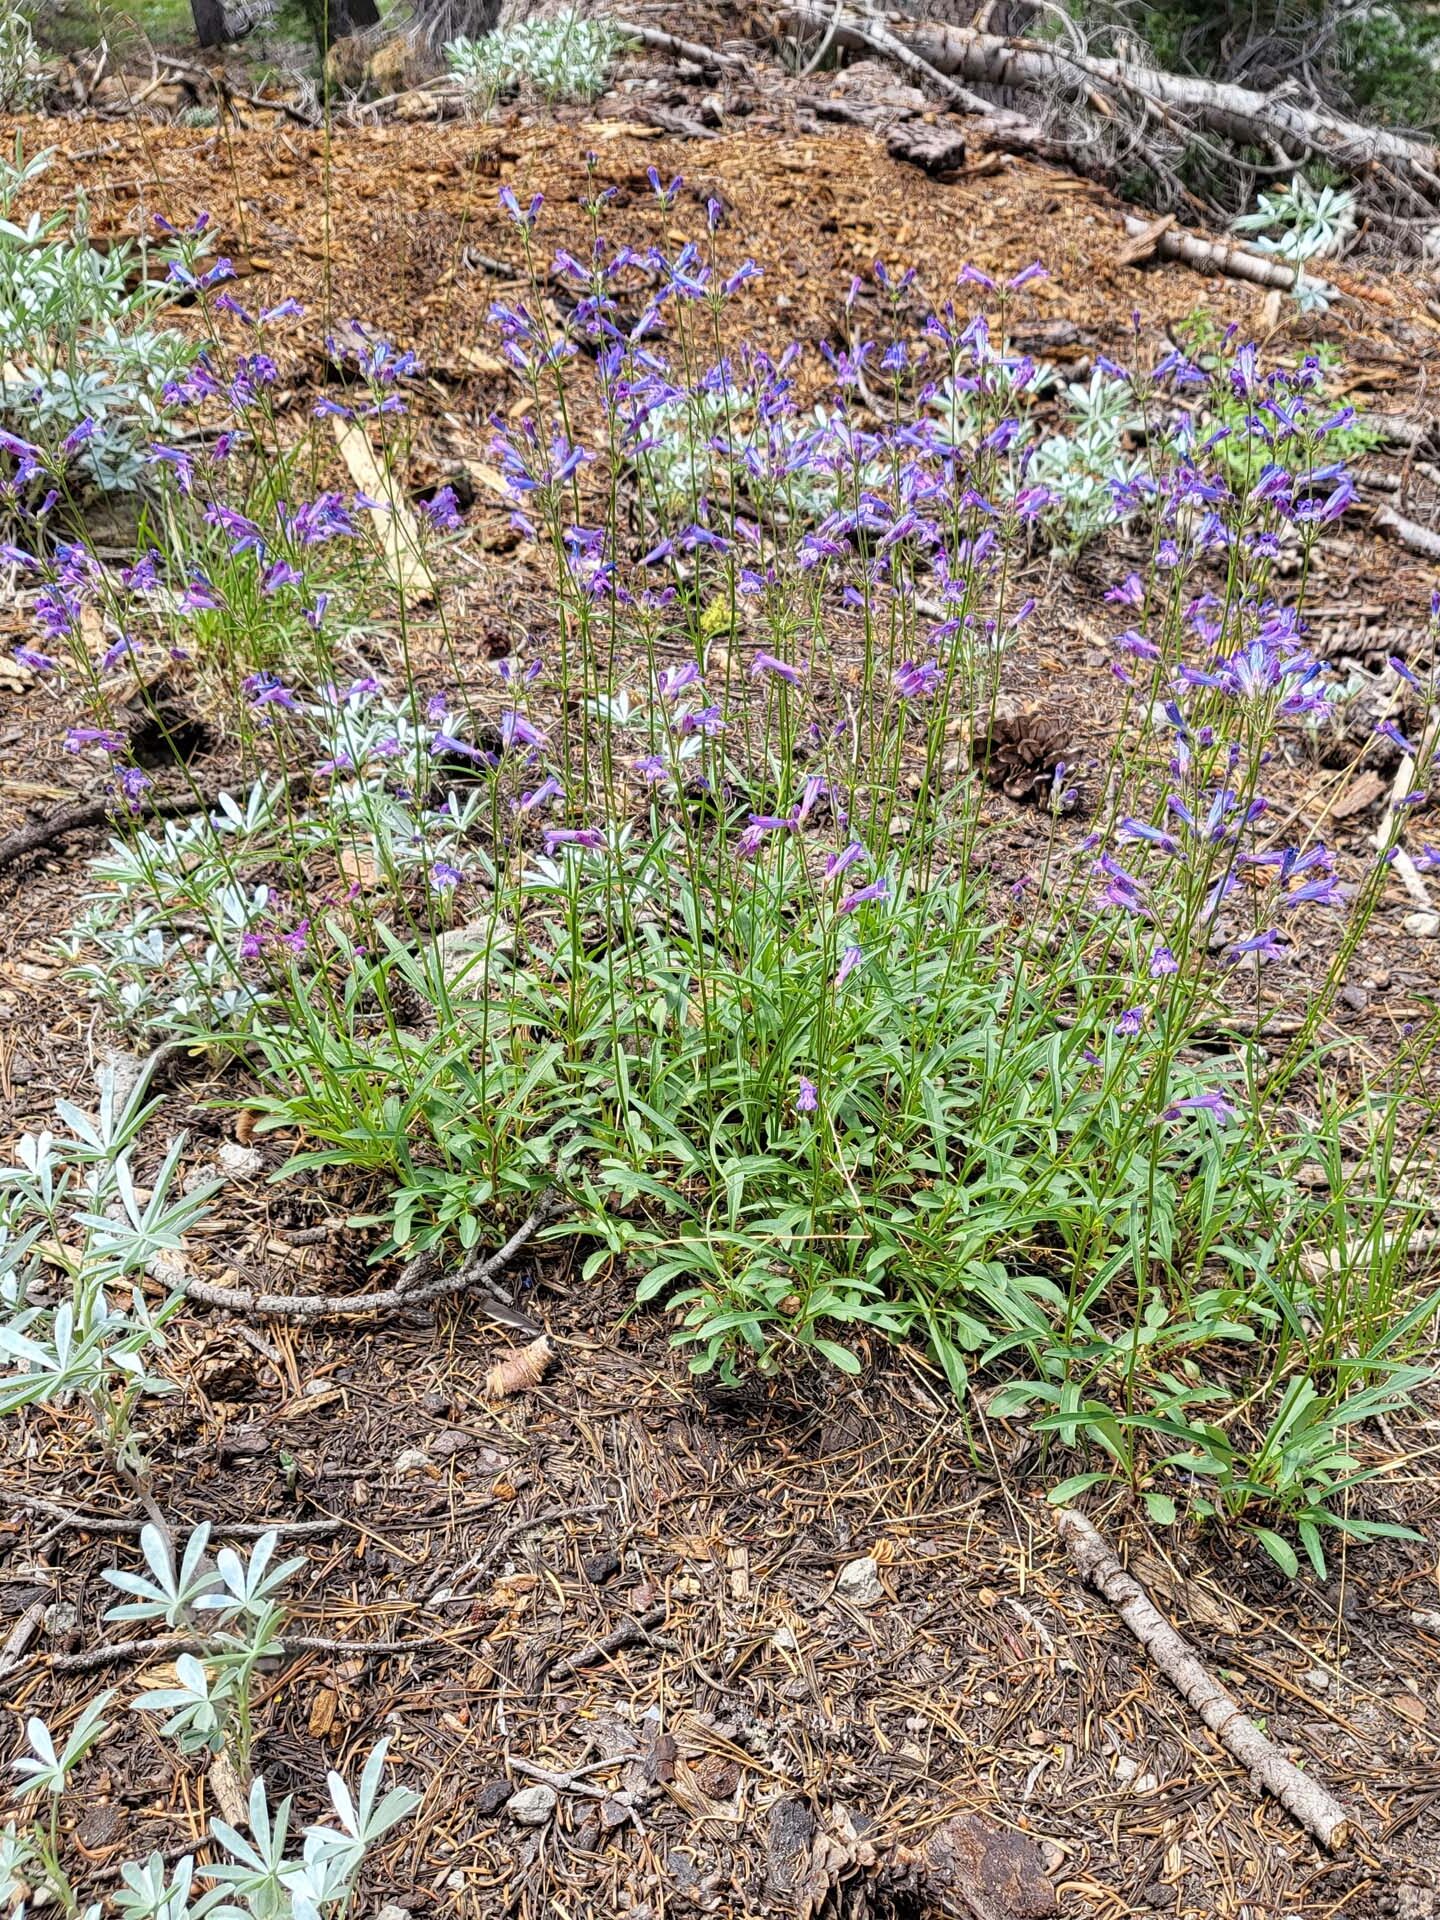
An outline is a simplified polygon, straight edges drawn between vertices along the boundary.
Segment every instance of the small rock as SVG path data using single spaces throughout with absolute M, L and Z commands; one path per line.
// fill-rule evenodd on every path
M 1432 938 L 1440 936 L 1440 913 L 1429 911 L 1418 911 L 1407 916 L 1403 923 L 1403 930 L 1414 938 Z
M 602 1584 L 619 1572 L 622 1563 L 619 1554 L 606 1548 L 583 1561 L 582 1570 L 586 1578 L 593 1584 Z
M 387 1903 L 378 1910 L 373 1920 L 412 1920 L 411 1911 L 396 1903 Z
M 1368 1009 L 1369 995 L 1362 986 L 1346 985 L 1340 989 L 1339 997 L 1345 1005 L 1358 1013 L 1363 1013 Z
M 837 1594 L 851 1605 L 864 1608 L 876 1605 L 886 1597 L 885 1590 L 879 1578 L 877 1562 L 870 1556 L 863 1556 L 845 1564 L 838 1575 Z
M 1331 1675 L 1323 1669 L 1317 1668 L 1307 1672 L 1304 1676 L 1304 1684 L 1312 1690 L 1321 1693 L 1327 1692 L 1331 1684 Z
M 506 1811 L 519 1825 L 538 1827 L 546 1824 L 553 1816 L 557 1803 L 557 1795 L 554 1789 L 544 1784 L 537 1784 L 514 1793 L 507 1802 Z
M 485 1783 L 478 1791 L 475 1804 L 478 1815 L 485 1818 L 493 1817 L 505 1807 L 511 1798 L 513 1790 L 510 1782 L 502 1777 Z
M 264 1163 L 262 1153 L 254 1147 L 245 1147 L 236 1142 L 222 1142 L 218 1150 L 217 1159 L 221 1171 L 227 1178 L 239 1180 L 256 1178 L 262 1171 Z
M 430 1464 L 430 1457 L 423 1448 L 411 1447 L 402 1450 L 395 1458 L 393 1464 L 393 1471 L 401 1475 L 425 1470 Z
M 187 1170 L 182 1180 L 182 1192 L 188 1196 L 213 1182 L 220 1177 L 220 1168 L 217 1162 L 211 1159 L 202 1159 Z

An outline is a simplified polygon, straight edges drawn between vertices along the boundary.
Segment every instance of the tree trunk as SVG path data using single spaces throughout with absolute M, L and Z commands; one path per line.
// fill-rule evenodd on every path
M 201 48 L 213 48 L 225 44 L 229 36 L 224 10 L 220 0 L 191 0 L 191 9 L 198 43 Z
M 501 0 L 416 0 L 415 14 L 425 41 L 433 48 L 439 48 L 459 38 L 475 39 L 491 33 L 498 24 Z

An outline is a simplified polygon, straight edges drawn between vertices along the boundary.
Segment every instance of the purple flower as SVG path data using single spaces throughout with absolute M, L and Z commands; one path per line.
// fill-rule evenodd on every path
M 265 670 L 249 675 L 242 684 L 253 708 L 278 707 L 288 711 L 298 711 L 300 704 L 292 692 L 284 686 L 274 674 Z
M 1178 963 L 1169 947 L 1159 943 L 1152 952 L 1149 962 L 1149 971 L 1152 978 L 1158 978 L 1178 972 Z
M 1009 279 L 1007 285 L 1010 291 L 1017 291 L 1036 278 L 1048 278 L 1048 269 L 1037 259 Z
M 13 658 L 22 666 L 37 674 L 46 674 L 54 671 L 56 663 L 53 658 L 23 645 L 18 645 L 14 650 Z
M 223 604 L 208 580 L 201 576 L 196 576 L 188 584 L 178 603 L 178 611 L 185 613 L 207 610 L 219 610 Z
M 303 576 L 284 559 L 277 559 L 265 572 L 261 581 L 261 593 L 269 597 L 287 586 L 303 586 Z
M 242 960 L 250 960 L 259 958 L 263 950 L 263 937 L 259 932 L 252 930 L 242 934 L 239 946 L 239 955 Z
M 439 489 L 431 499 L 420 503 L 419 511 L 436 531 L 451 531 L 462 525 L 455 488 L 447 484 Z
M 501 730 L 503 747 L 508 752 L 517 744 L 537 748 L 545 747 L 545 736 L 517 711 L 511 708 L 501 715 Z
M 834 878 L 846 871 L 865 856 L 865 847 L 858 841 L 853 841 L 840 851 L 828 857 L 825 867 L 825 878 Z
M 1227 957 L 1232 965 L 1251 953 L 1256 955 L 1261 961 L 1284 958 L 1288 950 L 1279 942 L 1276 930 L 1271 929 L 1234 944 L 1229 950 Z
M 922 665 L 907 661 L 894 673 L 894 685 L 902 698 L 909 699 L 929 696 L 937 690 L 943 681 L 943 675 L 937 661 L 933 660 Z
M 1139 574 L 1133 571 L 1121 582 L 1109 588 L 1104 596 L 1107 602 L 1127 605 L 1138 608 L 1143 605 L 1145 596 L 1144 585 Z
M 1388 720 L 1377 724 L 1375 731 L 1400 748 L 1403 753 L 1413 759 L 1418 757 L 1418 749 L 1401 731 L 1395 722 Z
M 862 905 L 884 899 L 889 893 L 890 887 L 889 878 L 882 876 L 873 882 L 844 897 L 840 903 L 839 911 L 842 915 L 854 912 Z
M 433 756 L 459 757 L 477 764 L 494 765 L 494 756 L 471 744 L 443 731 L 437 731 L 430 737 L 429 750 Z
M 661 697 L 672 701 L 683 691 L 700 681 L 700 669 L 691 660 L 675 667 L 662 670 L 658 677 L 657 684 Z
M 102 674 L 111 672 L 126 656 L 140 651 L 138 645 L 128 634 L 121 634 L 102 656 L 99 665 Z
M 522 793 L 516 805 L 516 811 L 521 814 L 534 810 L 562 793 L 562 787 L 558 778 L 552 775 L 547 777 L 538 787 L 527 793 Z
M 64 743 L 66 752 L 77 753 L 90 746 L 110 754 L 117 754 L 125 748 L 124 737 L 111 730 L 89 727 L 71 727 L 67 732 Z
M 1123 1011 L 1116 1022 L 1113 1030 L 1118 1037 L 1132 1037 L 1139 1034 L 1147 1016 L 1147 1009 L 1141 1004 Z
M 850 975 L 860 963 L 863 957 L 863 949 L 858 945 L 852 944 L 845 947 L 834 978 L 834 985 L 837 989 L 843 986 Z
M 795 1104 L 798 1113 L 814 1113 L 818 1108 L 819 1103 L 817 1089 L 812 1081 L 802 1074 L 798 1081 L 798 1090 Z
M 307 943 L 310 921 L 307 917 L 298 922 L 294 928 L 280 936 L 281 942 L 297 955 L 304 952 Z
M 1212 1090 L 1202 1094 L 1183 1098 L 1166 1109 L 1161 1117 L 1167 1121 L 1175 1121 L 1190 1112 L 1206 1111 L 1212 1114 L 1219 1124 L 1225 1124 L 1237 1117 L 1237 1109 L 1217 1091 Z
M 560 847 L 571 846 L 591 850 L 603 850 L 605 846 L 604 834 L 596 828 L 572 829 L 546 827 L 544 833 L 546 854 L 554 854 Z
M 451 889 L 458 885 L 463 878 L 462 871 L 450 863 L 437 859 L 431 866 L 431 877 L 434 884 L 441 889 Z
M 681 720 L 680 729 L 683 736 L 698 732 L 708 736 L 717 735 L 724 730 L 725 723 L 718 705 L 710 705 L 686 714 Z
M 762 650 L 756 653 L 751 663 L 750 674 L 751 679 L 757 678 L 762 674 L 770 674 L 782 679 L 791 685 L 800 685 L 802 675 L 799 669 L 780 660 L 773 655 Z

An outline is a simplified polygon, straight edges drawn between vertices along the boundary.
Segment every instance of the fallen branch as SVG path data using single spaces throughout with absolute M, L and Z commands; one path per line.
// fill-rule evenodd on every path
M 1297 280 L 1296 271 L 1280 262 L 1231 243 L 1205 240 L 1200 236 L 1164 223 L 1127 215 L 1124 226 L 1131 241 L 1118 257 L 1121 264 L 1132 264 L 1152 252 L 1166 258 L 1174 259 L 1203 272 L 1216 272 L 1270 288 L 1293 291 Z
M 485 1289 L 554 1215 L 555 1206 L 547 1201 L 536 1208 L 497 1251 L 483 1259 L 467 1261 L 455 1271 L 414 1287 L 401 1285 L 367 1294 L 347 1296 L 263 1294 L 209 1283 L 181 1275 L 173 1281 L 174 1287 L 195 1302 L 252 1317 L 309 1321 L 330 1318 L 354 1318 L 412 1307 L 464 1292 Z M 538 1338 L 544 1330 L 504 1300 L 482 1297 L 477 1304 L 486 1316 Z
M 1440 561 L 1440 534 L 1406 518 L 1389 508 L 1381 508 L 1374 516 L 1372 524 L 1379 529 L 1388 533 L 1413 552 L 1432 560 Z
M 13 1509 L 32 1512 L 61 1526 L 102 1536 L 135 1536 L 152 1521 L 143 1511 L 130 1516 L 91 1515 L 70 1509 L 43 1497 L 0 1488 L 0 1502 Z M 330 1518 L 305 1521 L 236 1522 L 214 1521 L 211 1529 L 219 1536 L 241 1539 L 258 1539 L 271 1532 L 289 1538 L 324 1536 L 338 1531 L 346 1522 Z
M 0 870 L 70 834 L 107 823 L 117 816 L 117 802 L 109 797 L 54 813 L 49 818 L 16 830 L 0 842 Z M 128 816 L 139 820 L 176 818 L 206 810 L 218 803 L 218 795 L 187 795 L 162 796 L 140 804 L 137 812 Z
M 742 70 L 746 63 L 738 56 L 722 52 L 664 31 L 624 21 L 615 21 L 614 26 L 621 35 L 652 50 L 667 53 L 701 66 L 718 69 Z
M 1192 1647 L 1160 1614 L 1138 1582 L 1124 1568 L 1091 1522 L 1074 1509 L 1063 1509 L 1056 1515 L 1059 1532 L 1082 1579 L 1110 1602 L 1141 1646 L 1191 1705 L 1223 1747 L 1249 1771 L 1256 1785 L 1274 1796 L 1329 1852 L 1343 1851 L 1351 1835 L 1351 1816 L 1324 1787 L 1301 1770 L 1245 1715 L 1233 1697 L 1210 1674 Z

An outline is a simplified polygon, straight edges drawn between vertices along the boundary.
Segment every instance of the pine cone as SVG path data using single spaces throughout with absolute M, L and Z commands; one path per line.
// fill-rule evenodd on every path
M 995 715 L 991 728 L 975 732 L 971 745 L 972 764 L 982 770 L 988 783 L 1017 802 L 1046 803 L 1051 792 L 1057 767 L 1073 761 L 1072 737 L 1066 720 L 1058 713 L 1032 707 L 1020 712 L 1002 712 Z

